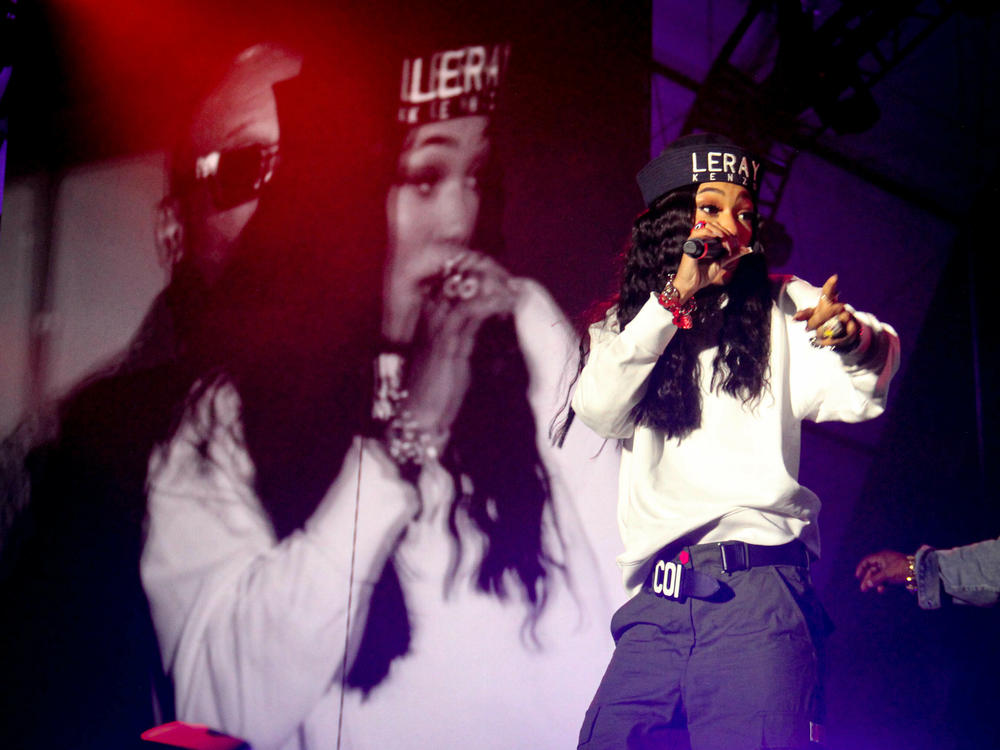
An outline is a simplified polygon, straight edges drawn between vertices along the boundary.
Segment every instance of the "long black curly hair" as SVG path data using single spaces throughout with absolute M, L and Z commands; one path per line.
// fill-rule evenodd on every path
M 737 266 L 732 279 L 726 287 L 708 287 L 697 294 L 698 308 L 694 313 L 695 325 L 691 330 L 678 330 L 652 371 L 646 393 L 633 412 L 635 421 L 661 430 L 670 438 L 682 439 L 700 426 L 702 404 L 700 387 L 701 369 L 699 354 L 706 346 L 719 345 L 713 363 L 711 388 L 740 399 L 746 405 L 751 405 L 762 396 L 768 382 L 771 294 L 765 258 L 761 252 L 743 257 Z M 676 271 L 682 255 L 682 244 L 690 233 L 694 218 L 696 185 L 669 192 L 635 220 L 625 253 L 619 292 L 612 301 L 619 328 L 624 329 L 648 299 L 650 292 L 661 289 L 668 274 Z M 715 340 L 706 340 L 705 331 L 716 331 Z

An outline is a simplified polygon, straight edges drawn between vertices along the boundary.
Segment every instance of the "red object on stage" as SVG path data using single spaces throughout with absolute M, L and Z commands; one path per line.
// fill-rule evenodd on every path
M 188 750 L 251 750 L 250 745 L 245 741 L 210 728 L 204 725 L 194 724 L 178 721 L 173 721 L 144 731 L 141 735 L 142 740 L 161 746 L 184 748 Z

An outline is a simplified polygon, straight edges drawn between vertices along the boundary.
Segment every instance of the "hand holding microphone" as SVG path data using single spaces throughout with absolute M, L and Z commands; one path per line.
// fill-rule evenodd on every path
M 710 236 L 690 237 L 682 244 L 682 252 L 698 261 L 714 261 L 724 257 L 729 254 L 729 247 L 724 237 L 708 235 Z M 699 222 L 693 226 L 695 230 L 702 229 L 707 226 L 706 222 Z M 763 252 L 755 242 L 749 249 L 752 252 Z
M 692 227 L 692 234 L 682 245 L 683 253 L 674 282 L 674 286 L 680 294 L 683 301 L 704 287 L 716 284 L 726 284 L 730 280 L 735 265 L 742 256 L 753 251 L 748 247 L 740 247 L 740 241 L 735 233 L 716 222 L 699 221 Z
M 697 261 L 713 261 L 723 257 L 728 254 L 729 250 L 727 245 L 723 239 L 715 236 L 710 236 L 706 237 L 690 238 L 683 243 L 682 249 L 685 254 L 693 258 Z

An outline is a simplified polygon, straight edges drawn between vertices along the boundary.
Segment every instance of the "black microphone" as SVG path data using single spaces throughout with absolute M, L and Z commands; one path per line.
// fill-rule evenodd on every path
M 683 244 L 682 249 L 684 253 L 698 260 L 714 261 L 728 254 L 728 247 L 724 240 L 720 238 L 712 236 L 707 237 L 693 238 L 687 239 Z
M 683 252 L 699 261 L 713 261 L 723 257 L 729 252 L 725 240 L 714 236 L 699 238 L 690 238 L 683 243 L 682 248 Z M 760 241 L 753 243 L 750 247 L 752 253 L 763 254 L 765 251 Z

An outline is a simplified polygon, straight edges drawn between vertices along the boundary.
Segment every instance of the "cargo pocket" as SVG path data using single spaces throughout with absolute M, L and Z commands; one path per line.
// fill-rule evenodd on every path
M 809 717 L 799 713 L 769 713 L 762 716 L 762 725 L 761 748 L 767 750 L 808 750 L 810 741 L 810 721 Z
M 815 651 L 817 674 L 817 683 L 810 697 L 808 707 L 808 721 L 819 727 L 825 724 L 825 645 L 827 639 L 834 629 L 834 624 L 816 594 L 806 572 L 799 568 L 791 566 L 775 566 L 773 570 L 795 602 L 812 640 Z
M 832 621 L 816 595 L 806 572 L 797 566 L 772 566 L 770 569 L 791 597 L 813 642 L 817 649 L 822 649 L 827 638 L 834 629 Z

